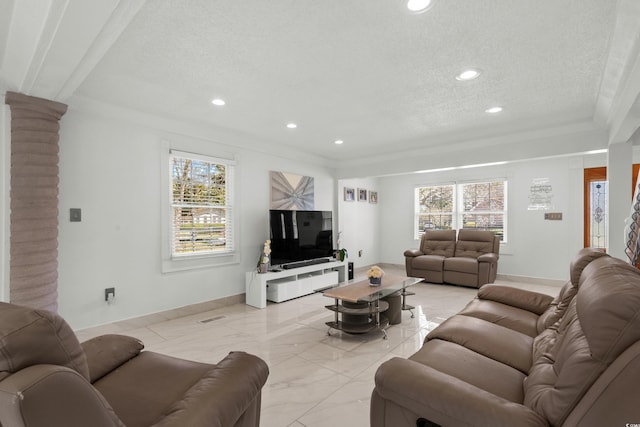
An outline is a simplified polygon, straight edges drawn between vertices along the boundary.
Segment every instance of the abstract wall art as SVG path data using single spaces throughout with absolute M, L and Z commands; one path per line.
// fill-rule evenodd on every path
M 271 209 L 294 210 L 314 210 L 314 177 L 304 176 L 283 172 L 270 171 L 271 191 Z

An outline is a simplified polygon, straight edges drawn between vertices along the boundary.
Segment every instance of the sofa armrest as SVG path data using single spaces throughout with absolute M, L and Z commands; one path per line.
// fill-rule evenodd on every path
M 69 426 L 125 427 L 101 394 L 87 382 L 87 380 L 76 371 L 62 366 L 41 364 L 27 367 L 0 381 L 0 423 L 5 426 L 28 427 Z
M 499 258 L 498 254 L 494 253 L 486 253 L 481 255 L 477 258 L 478 262 L 498 263 L 497 262 Z
M 90 380 L 92 384 L 99 379 L 139 354 L 145 345 L 138 339 L 128 336 L 112 334 L 108 334 L 93 338 L 82 343 L 81 344 L 86 356 L 89 368 Z
M 407 257 L 415 257 L 420 256 L 425 254 L 418 249 L 407 249 L 406 251 L 405 249 L 404 256 Z
M 376 372 L 374 393 L 430 421 L 443 425 L 496 427 L 501 426 L 513 426 L 516 419 L 519 426 L 548 426 L 547 421 L 526 406 L 509 401 L 423 364 L 406 359 L 394 358 L 382 364 Z
M 477 296 L 480 299 L 493 301 L 522 309 L 540 315 L 547 309 L 553 300 L 551 296 L 544 294 L 508 286 L 491 284 L 487 284 L 479 289 Z
M 212 367 L 211 371 L 189 389 L 182 399 L 174 403 L 166 412 L 166 416 L 157 422 L 153 427 L 207 427 L 212 426 L 221 427 L 237 425 L 237 421 L 243 417 L 248 410 L 253 412 L 250 417 L 255 415 L 258 425 L 260 416 L 261 391 L 267 379 L 269 372 L 267 364 L 259 357 L 243 352 L 231 352 L 227 357 Z

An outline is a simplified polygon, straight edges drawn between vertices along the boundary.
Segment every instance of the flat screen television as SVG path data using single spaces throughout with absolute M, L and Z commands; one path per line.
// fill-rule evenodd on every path
M 331 257 L 333 253 L 332 211 L 326 211 L 270 210 L 271 264 L 275 266 L 289 263 Z

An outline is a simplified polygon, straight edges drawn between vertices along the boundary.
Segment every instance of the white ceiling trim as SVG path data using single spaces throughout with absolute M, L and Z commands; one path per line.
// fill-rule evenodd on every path
M 56 94 L 55 99 L 64 101 L 74 94 L 76 90 L 82 83 L 130 23 L 143 6 L 146 0 L 119 0 L 113 12 L 89 48 L 85 53 L 77 66 L 62 86 L 59 92 Z
M 52 3 L 47 17 L 43 24 L 43 27 L 30 64 L 20 91 L 24 93 L 32 93 L 37 80 L 41 74 L 42 69 L 50 51 L 55 39 L 55 35 L 59 28 L 67 8 L 69 0 L 57 1 Z M 40 94 L 45 97 L 47 94 Z
M 625 131 L 621 132 L 622 124 L 633 105 L 640 92 L 640 88 L 637 82 L 640 75 L 638 60 L 640 53 L 640 40 L 638 36 L 640 32 L 640 3 L 636 0 L 620 0 L 617 6 L 616 23 L 613 35 L 611 39 L 608 57 L 603 71 L 595 109 L 594 120 L 599 126 L 609 128 L 609 143 L 626 142 L 633 132 Z
M 45 29 L 50 32 L 55 26 L 47 25 L 50 14 L 60 16 L 60 4 L 66 5 L 66 2 L 58 2 L 57 6 L 53 6 L 52 1 L 41 0 L 13 1 L 5 1 L 6 10 L 10 11 L 11 18 L 4 42 L 4 55 L 1 59 L 2 63 L 3 79 L 7 88 L 21 92 L 28 93 L 42 63 L 42 58 L 48 48 L 50 41 L 43 45 L 43 36 Z

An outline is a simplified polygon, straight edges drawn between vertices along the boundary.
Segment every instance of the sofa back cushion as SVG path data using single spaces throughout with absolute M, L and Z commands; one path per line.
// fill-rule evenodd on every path
M 578 252 L 570 264 L 570 280 L 563 285 L 558 295 L 554 299 L 548 308 L 539 318 L 537 324 L 537 331 L 540 333 L 557 322 L 563 316 L 571 301 L 576 295 L 581 275 L 585 267 L 592 261 L 598 258 L 609 255 L 600 250 L 592 248 L 584 248 Z
M 480 255 L 488 253 L 494 253 L 495 234 L 490 231 L 463 229 L 458 230 L 458 240 L 455 249 L 455 256 L 457 257 L 478 258 Z
M 14 373 L 28 366 L 39 364 L 49 364 L 65 366 L 74 370 L 81 374 L 85 379 L 89 380 L 89 371 L 85 354 L 74 333 L 64 319 L 54 313 L 43 310 L 38 310 L 6 303 L 0 302 L 0 371 Z
M 606 256 L 610 256 L 603 251 L 599 249 L 593 248 L 584 248 L 578 251 L 578 252 L 570 264 L 570 279 L 572 284 L 576 287 L 578 287 L 581 275 L 585 267 L 594 260 L 601 257 Z
M 620 260 L 610 257 L 601 257 L 594 260 L 585 267 L 580 279 L 578 292 L 557 326 L 557 333 L 550 348 L 535 361 L 524 384 L 524 404 L 546 418 L 551 425 L 561 425 L 589 388 L 608 366 L 626 349 L 640 339 L 640 271 Z
M 453 257 L 454 255 L 456 244 L 456 230 L 427 230 L 421 240 L 421 245 L 420 250 L 423 254 L 430 255 L 437 255 L 445 257 Z

